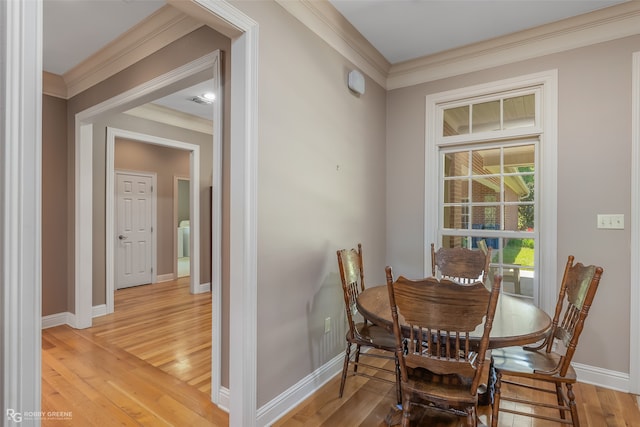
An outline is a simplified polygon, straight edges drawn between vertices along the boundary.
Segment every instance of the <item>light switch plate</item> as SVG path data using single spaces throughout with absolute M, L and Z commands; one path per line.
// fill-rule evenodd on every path
M 624 229 L 624 214 L 597 214 L 597 229 Z

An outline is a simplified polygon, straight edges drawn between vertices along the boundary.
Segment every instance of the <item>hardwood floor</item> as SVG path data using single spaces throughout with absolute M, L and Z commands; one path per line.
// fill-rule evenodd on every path
M 228 426 L 229 416 L 210 402 L 211 307 L 209 294 L 189 295 L 188 279 L 116 291 L 116 313 L 94 319 L 94 327 L 82 331 L 63 326 L 43 330 L 42 350 L 42 412 L 51 414 L 42 419 L 42 426 L 200 426 Z M 340 379 L 338 375 L 273 425 L 281 427 L 315 426 L 338 427 L 386 427 L 385 419 L 395 403 L 395 391 L 392 385 L 360 377 L 349 376 L 342 399 L 337 398 Z M 640 426 L 640 410 L 635 396 L 585 384 L 578 384 L 575 388 L 582 426 Z M 546 427 L 558 424 L 502 413 L 499 420 L 500 427 Z M 433 427 L 449 427 L 461 425 L 458 419 L 435 413 L 425 413 L 417 424 Z M 481 407 L 480 420 L 487 425 L 490 421 L 490 407 Z
M 189 295 L 188 277 L 175 281 L 118 290 L 115 297 L 115 313 L 94 319 L 92 328 L 78 330 L 63 326 L 42 330 L 42 412 L 51 414 L 42 418 L 42 426 L 110 426 L 114 425 L 137 426 L 228 426 L 228 414 L 216 407 L 210 400 L 211 338 L 211 293 Z
M 382 427 L 387 426 L 385 420 L 396 402 L 394 385 L 361 377 L 348 376 L 343 397 L 338 399 L 340 377 L 336 376 L 315 393 L 275 423 L 273 427 Z M 595 427 L 640 426 L 640 412 L 636 396 L 586 384 L 580 383 L 574 387 L 582 426 Z M 463 420 L 434 411 L 421 413 L 413 425 L 436 427 L 464 426 Z M 557 427 L 558 423 L 501 413 L 499 419 L 499 427 Z M 479 409 L 480 422 L 490 426 L 490 406 L 484 406 Z M 531 398 L 533 395 L 519 394 L 524 398 Z M 509 392 L 508 386 L 503 386 L 503 392 Z M 550 401 L 546 394 L 544 398 L 553 404 L 554 396 Z M 391 368 L 394 362 L 385 362 Z

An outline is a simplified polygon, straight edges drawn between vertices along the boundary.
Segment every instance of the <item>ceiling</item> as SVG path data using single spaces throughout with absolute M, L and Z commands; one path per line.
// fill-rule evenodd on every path
M 624 2 L 619 0 L 397 0 L 329 0 L 340 13 L 392 64 L 429 55 L 567 18 Z M 64 74 L 165 4 L 164 0 L 43 0 L 43 67 L 45 71 L 60 75 Z M 202 86 L 173 95 L 162 100 L 163 105 L 202 116 L 213 117 L 209 112 L 203 113 L 201 105 L 186 100 L 202 93 Z
M 43 69 L 54 74 L 62 75 L 99 50 L 120 35 L 157 10 L 166 3 L 162 0 L 43 0 Z
M 392 64 L 425 56 L 516 32 L 589 12 L 606 7 L 625 2 L 612 0 L 607 1 L 595 0 L 329 0 L 340 13 Z

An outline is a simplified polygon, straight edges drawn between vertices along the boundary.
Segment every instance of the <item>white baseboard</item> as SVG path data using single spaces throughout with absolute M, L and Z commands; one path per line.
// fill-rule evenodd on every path
M 75 322 L 75 314 L 68 312 L 64 312 L 45 316 L 42 317 L 42 329 L 45 329 L 57 326 L 63 325 L 67 325 L 74 328 L 76 327 Z M 101 304 L 103 305 L 92 306 L 92 317 L 97 317 L 102 316 L 107 314 L 106 309 L 106 304 Z
M 68 312 L 59 313 L 45 316 L 42 317 L 42 329 L 45 329 L 57 326 L 64 325 L 69 325 L 71 326 L 74 322 L 73 318 L 75 318 L 73 314 Z
M 160 283 L 174 280 L 176 279 L 176 275 L 173 273 L 167 273 L 169 274 L 157 275 L 155 284 L 156 283 Z
M 296 384 L 257 410 L 257 426 L 269 426 L 290 411 L 309 396 L 315 392 L 342 370 L 344 358 L 344 353 L 340 353 L 328 362 L 301 380 Z
M 198 286 L 197 291 L 197 293 L 203 293 L 210 292 L 211 290 L 211 284 L 209 283 L 202 283 Z
M 230 400 L 229 395 L 229 389 L 224 387 L 220 387 L 220 391 L 218 397 L 218 404 L 217 406 L 224 411 L 228 413 L 229 413 Z
M 92 309 L 92 316 L 93 318 L 101 316 L 108 314 L 107 312 L 107 308 L 106 304 L 102 304 L 102 305 L 93 306 Z
M 577 363 L 571 363 L 576 372 L 578 381 L 579 382 L 595 385 L 619 391 L 628 393 L 630 389 L 630 377 L 628 373 L 619 372 Z

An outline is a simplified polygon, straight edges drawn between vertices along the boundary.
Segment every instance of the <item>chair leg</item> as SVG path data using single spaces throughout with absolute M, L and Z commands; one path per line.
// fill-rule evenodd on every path
M 410 427 L 410 403 L 407 399 L 407 401 L 403 401 L 402 410 L 402 427 Z
M 477 427 L 477 416 L 476 411 L 474 407 L 469 407 L 471 408 L 467 408 L 467 412 L 466 421 L 467 427 Z
M 351 347 L 351 343 L 347 341 L 347 345 L 346 346 L 344 362 L 339 393 L 339 398 L 341 398 L 342 397 L 348 369 L 350 354 Z
M 493 427 L 497 427 L 498 423 L 498 418 L 500 401 L 501 387 L 501 381 L 502 373 L 498 371 L 496 374 L 494 386 L 494 391 L 492 408 L 491 425 Z
M 556 390 L 557 400 L 559 406 L 564 407 L 566 406 L 565 400 L 563 395 L 562 384 L 556 381 L 555 386 Z M 560 418 L 564 420 L 565 419 L 566 419 L 565 411 L 564 409 L 560 409 Z
M 356 350 L 354 360 L 354 372 L 357 372 L 360 354 L 360 345 L 356 345 Z
M 402 404 L 401 380 L 401 375 L 399 361 L 397 355 L 396 355 L 395 359 L 396 381 L 396 390 L 397 402 L 398 404 Z
M 567 390 L 567 396 L 569 400 L 569 407 L 571 412 L 572 422 L 574 427 L 579 427 L 580 425 L 577 408 L 575 401 L 575 394 L 573 393 L 572 384 L 568 383 L 566 384 Z

